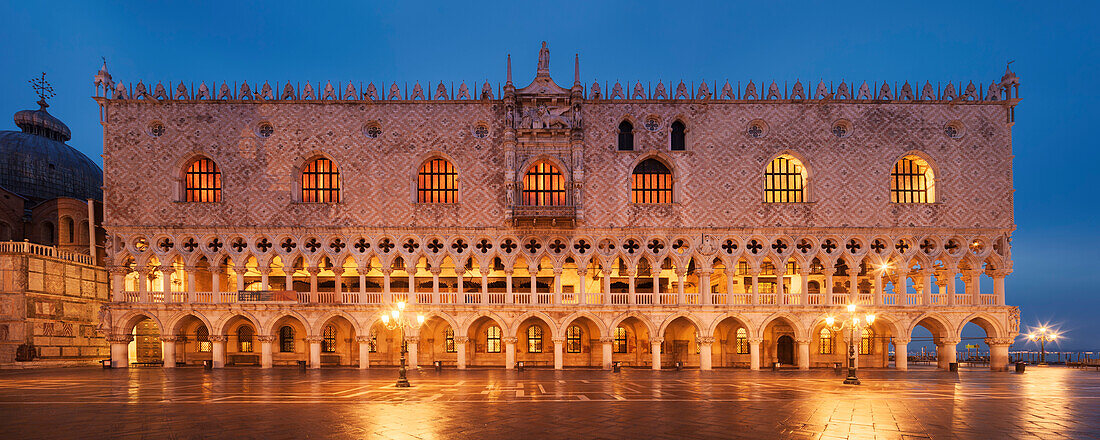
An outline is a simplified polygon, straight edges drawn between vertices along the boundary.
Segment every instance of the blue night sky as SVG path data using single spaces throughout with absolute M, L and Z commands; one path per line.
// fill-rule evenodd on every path
M 1100 301 L 1097 288 L 1100 234 L 1097 230 L 1096 164 L 1100 155 L 1095 130 L 1100 110 L 1085 102 L 1100 95 L 1100 34 L 1096 27 L 1100 4 L 1093 2 L 963 2 L 900 4 L 878 2 L 823 8 L 827 3 L 785 3 L 774 8 L 718 2 L 687 8 L 685 2 L 591 4 L 584 2 L 474 4 L 470 1 L 418 6 L 411 2 L 351 2 L 345 5 L 291 2 L 156 2 L 138 7 L 122 2 L 6 2 L 0 8 L 0 45 L 5 66 L 0 71 L 0 116 L 35 107 L 36 96 L 26 81 L 45 71 L 57 94 L 49 110 L 72 127 L 72 145 L 101 163 L 102 134 L 93 100 L 92 78 L 105 55 L 115 81 L 229 82 L 342 81 L 369 82 L 504 81 L 505 55 L 511 52 L 518 84 L 533 76 L 540 40 L 549 41 L 552 71 L 562 84 L 571 82 L 573 53 L 581 55 L 582 81 L 716 81 L 795 82 L 838 81 L 982 82 L 1000 79 L 1008 59 L 1021 80 L 1022 102 L 1017 109 L 1014 133 L 1016 204 L 1015 271 L 1007 281 L 1008 303 L 1022 307 L 1023 328 L 1041 322 L 1059 323 L 1068 338 L 1063 349 L 1100 350 Z M 0 129 L 18 129 L 9 120 Z

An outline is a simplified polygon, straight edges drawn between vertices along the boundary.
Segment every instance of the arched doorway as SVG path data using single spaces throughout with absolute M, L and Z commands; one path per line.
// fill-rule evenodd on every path
M 158 363 L 163 361 L 159 329 L 156 323 L 151 319 L 146 318 L 138 322 L 134 328 L 133 332 L 134 340 L 130 343 L 131 349 L 130 358 L 137 363 Z
M 789 335 L 782 335 L 777 339 L 776 346 L 777 361 L 782 365 L 793 365 L 795 360 L 794 353 L 794 339 Z

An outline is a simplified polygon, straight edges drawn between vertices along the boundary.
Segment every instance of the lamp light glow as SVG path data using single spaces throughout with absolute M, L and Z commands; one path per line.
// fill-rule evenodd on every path
M 853 312 L 854 312 L 856 308 L 855 304 L 849 304 L 847 307 L 848 312 L 852 313 Z

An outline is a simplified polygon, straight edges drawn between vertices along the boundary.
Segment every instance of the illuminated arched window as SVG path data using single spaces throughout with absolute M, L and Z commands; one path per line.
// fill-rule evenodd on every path
M 737 329 L 736 336 L 736 350 L 738 354 L 744 354 L 749 353 L 749 346 L 747 342 L 747 330 L 743 327 Z
M 425 162 L 418 171 L 417 186 L 417 203 L 457 203 L 457 173 L 453 165 L 447 160 L 440 158 L 435 158 Z
M 576 325 L 571 325 L 566 332 L 566 353 L 580 353 L 582 345 L 581 342 L 581 337 L 582 333 L 580 327 Z
M 895 164 L 891 176 L 891 202 L 896 203 L 935 203 L 935 176 L 927 161 L 915 155 L 909 155 L 904 157 Z
M 819 339 L 819 343 L 820 347 L 819 352 L 821 354 L 833 354 L 834 339 L 833 334 L 831 330 L 827 328 L 823 328 L 820 332 Z
M 238 351 L 244 353 L 249 353 L 253 351 L 253 331 L 251 327 L 246 325 L 243 325 L 237 328 L 238 347 Z
M 377 336 L 374 330 L 372 328 L 369 338 L 368 347 L 370 353 L 377 353 L 378 351 L 377 340 Z
M 294 352 L 294 329 L 290 326 L 284 326 L 280 328 L 279 332 L 280 352 L 289 353 Z
M 859 354 L 864 355 L 872 354 L 872 350 L 874 337 L 873 331 L 869 330 L 871 329 L 864 328 L 861 333 L 861 338 L 859 350 Z
M 327 158 L 317 158 L 306 164 L 301 173 L 301 181 L 302 201 L 310 203 L 338 203 L 340 199 L 340 190 L 341 186 L 340 175 L 335 164 Z
M 455 343 L 454 330 L 449 327 L 445 332 L 445 351 L 448 353 L 456 353 L 457 351 Z
M 764 187 L 765 191 L 765 203 L 783 203 L 806 202 L 806 191 L 807 171 L 799 160 L 789 155 L 781 155 L 770 162 L 766 167 Z
M 337 332 L 334 325 L 329 324 L 323 329 L 322 351 L 330 353 L 336 352 Z
M 486 352 L 491 353 L 501 353 L 501 331 L 500 327 L 495 325 L 487 328 L 486 333 Z
M 199 158 L 190 163 L 185 172 L 184 181 L 184 200 L 187 202 L 221 202 L 221 174 L 215 162 L 208 158 Z
M 527 333 L 528 353 L 542 353 L 543 349 L 543 336 L 541 326 L 533 325 L 527 328 Z
M 633 150 L 634 146 L 633 125 L 628 121 L 624 120 L 619 125 L 617 134 L 618 136 L 618 150 L 623 151 L 628 151 Z
M 614 334 L 613 353 L 627 353 L 627 333 L 624 327 L 619 326 L 615 328 Z
M 672 203 L 673 185 L 673 177 L 671 172 L 665 164 L 658 160 L 651 158 L 640 162 L 633 170 L 631 186 L 633 203 L 659 203 L 663 204 Z
M 671 129 L 670 150 L 676 151 L 685 150 L 686 144 L 685 134 L 686 128 L 685 124 L 681 120 L 676 120 L 671 125 Z
M 524 205 L 533 206 L 566 206 L 566 197 L 565 180 L 562 174 L 553 164 L 546 162 L 540 162 L 533 165 L 526 173 L 524 177 L 522 193 Z
M 209 339 L 209 331 L 205 325 L 200 325 L 196 331 L 196 340 L 198 344 L 198 352 L 211 352 L 211 343 Z

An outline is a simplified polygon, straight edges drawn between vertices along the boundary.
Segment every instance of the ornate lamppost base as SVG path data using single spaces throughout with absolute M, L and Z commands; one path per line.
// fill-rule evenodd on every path
M 395 385 L 396 387 L 401 388 L 406 388 L 411 387 L 411 385 L 407 378 L 407 374 L 406 365 L 405 354 L 403 350 L 401 354 L 399 373 L 399 377 Z
M 844 384 L 855 385 L 860 385 L 860 381 L 857 377 L 850 376 L 844 380 Z

